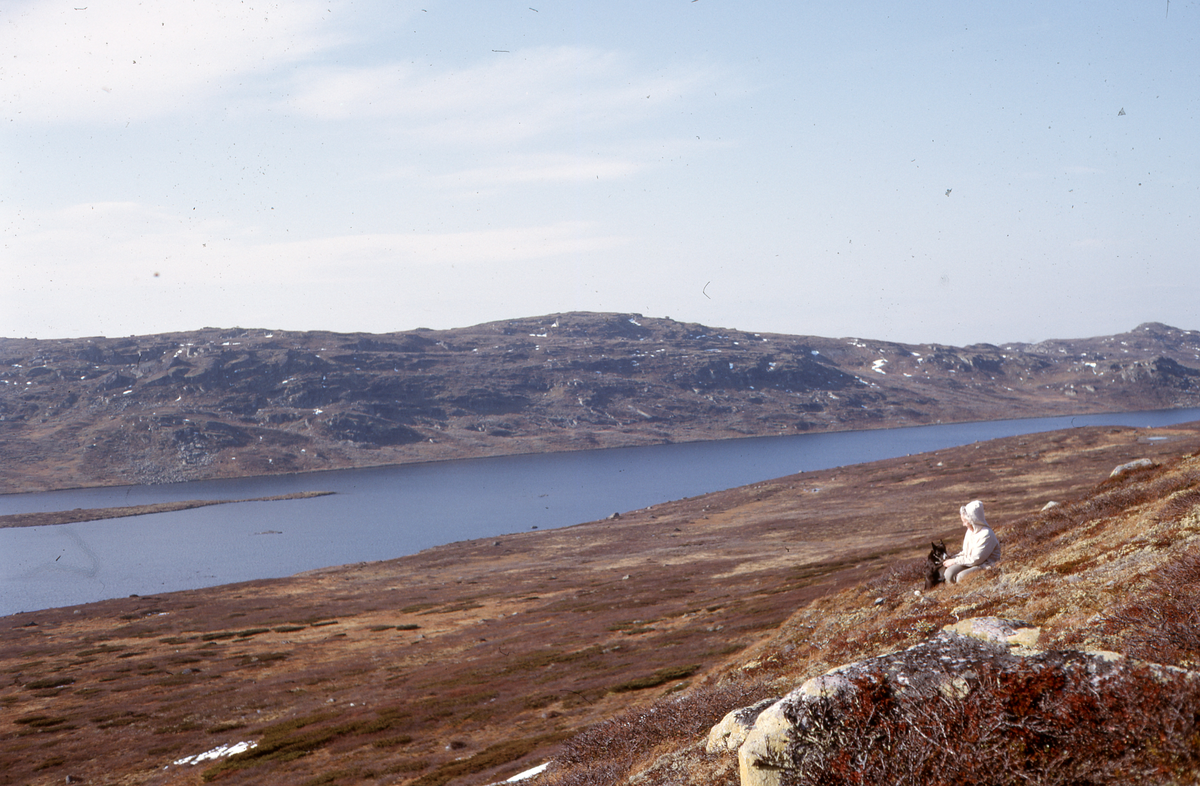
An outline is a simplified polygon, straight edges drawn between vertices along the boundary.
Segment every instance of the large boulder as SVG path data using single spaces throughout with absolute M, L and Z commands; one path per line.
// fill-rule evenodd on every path
M 1146 458 L 1142 458 L 1119 465 L 1112 470 L 1109 477 L 1114 479 L 1124 477 L 1131 474 L 1142 471 L 1152 469 L 1158 466 L 1153 460 Z
M 1139 748 L 1143 741 L 1166 735 L 1185 740 L 1200 731 L 1200 673 L 1124 659 L 1111 653 L 1037 650 L 1039 629 L 1023 622 L 979 617 L 948 626 L 929 640 L 905 650 L 841 666 L 809 680 L 784 697 L 732 712 L 710 732 L 709 753 L 737 748 L 742 786 L 781 786 L 813 782 L 876 783 L 922 781 L 921 774 L 937 773 L 933 781 L 1000 782 L 987 768 L 1002 765 L 1009 780 L 1072 769 L 1087 783 L 1094 767 L 1127 768 L 1159 753 Z
M 737 751 L 745 741 L 747 735 L 754 727 L 762 712 L 779 701 L 776 697 L 763 700 L 751 706 L 737 709 L 728 713 L 721 722 L 712 728 L 707 740 L 706 751 L 711 754 L 727 751 Z

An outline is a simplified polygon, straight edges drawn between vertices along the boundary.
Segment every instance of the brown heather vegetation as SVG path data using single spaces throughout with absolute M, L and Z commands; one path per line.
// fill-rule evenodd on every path
M 1027 620 L 1043 627 L 1038 646 L 1066 669 L 1052 681 L 1029 672 L 1006 673 L 984 666 L 979 680 L 987 687 L 958 699 L 912 700 L 898 696 L 880 680 L 862 676 L 852 698 L 817 701 L 805 706 L 806 745 L 798 747 L 796 766 L 811 784 L 1005 784 L 1196 783 L 1200 776 L 1200 678 L 1146 664 L 1107 674 L 1089 673 L 1077 650 L 1107 651 L 1179 669 L 1198 669 L 1200 656 L 1200 456 L 1190 453 L 1150 469 L 1102 482 L 1075 501 L 1018 519 L 998 529 L 1006 551 L 1002 567 L 980 581 L 919 593 L 924 560 L 905 560 L 878 577 L 818 600 L 793 615 L 772 638 L 711 675 L 687 694 L 615 717 L 568 742 L 560 767 L 540 785 L 738 783 L 736 756 L 703 753 L 706 731 L 731 709 L 781 694 L 837 665 L 899 650 L 964 617 L 987 616 Z
M 1200 423 L 1164 429 L 1085 428 L 1001 440 L 869 464 L 802 474 L 623 514 L 620 519 L 454 544 L 402 559 L 323 570 L 288 578 L 0 617 L 0 784 L 62 784 L 67 777 L 97 784 L 489 784 L 545 761 L 556 762 L 537 784 L 735 784 L 736 759 L 702 752 L 707 730 L 728 711 L 784 692 L 833 666 L 913 645 L 956 619 L 993 614 L 1040 624 L 1043 648 L 1101 648 L 1187 668 L 1200 658 L 1194 636 L 1199 582 Z M 929 539 L 958 540 L 957 505 L 982 497 L 1006 548 L 1003 566 L 982 581 L 916 595 Z M 1179 730 L 1190 728 L 1197 707 L 1185 690 L 1114 694 L 1115 705 L 1093 711 L 1126 722 L 1130 773 L 1157 767 L 1190 783 L 1197 741 L 1183 732 L 1148 740 L 1126 710 L 1132 702 L 1152 722 L 1179 711 Z M 911 775 L 956 759 L 954 737 L 1012 710 L 1025 688 L 995 693 L 996 703 L 962 707 L 944 726 L 946 758 L 908 759 L 911 773 L 877 777 L 876 783 L 912 782 Z M 899 703 L 854 733 L 875 741 L 913 726 Z M 259 743 L 245 754 L 192 766 L 171 762 L 237 741 Z M 1029 752 L 1076 730 L 1062 724 L 1005 751 L 1037 764 Z M 1118 481 L 1105 481 L 1112 467 L 1145 456 L 1160 466 Z M 1086 758 L 1069 783 L 1087 783 L 1103 762 Z M 1093 756 L 1110 728 L 1078 737 Z M 830 759 L 827 783 L 846 777 L 845 763 Z M 957 770 L 959 783 L 1003 782 Z M 1064 504 L 1039 514 L 1050 498 Z
M 1034 658 L 1040 666 L 1053 665 L 1057 670 L 1041 671 L 1028 666 L 1005 672 L 984 661 L 977 668 L 978 688 L 963 697 L 936 696 L 919 699 L 896 695 L 884 682 L 866 677 L 857 680 L 860 693 L 852 698 L 816 702 L 801 708 L 806 735 L 793 760 L 802 783 L 853 784 L 900 783 L 948 784 L 974 783 L 1095 784 L 1194 783 L 1200 758 L 1197 748 L 1197 709 L 1200 705 L 1200 687 L 1195 680 L 1140 665 L 1134 669 L 1095 673 L 1079 652 L 1059 651 Z

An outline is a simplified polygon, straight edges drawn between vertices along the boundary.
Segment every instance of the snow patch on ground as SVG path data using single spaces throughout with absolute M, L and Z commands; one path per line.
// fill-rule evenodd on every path
M 522 781 L 534 777 L 547 769 L 551 763 L 547 762 L 530 769 L 517 774 L 505 780 L 504 783 L 512 783 Z
M 206 761 L 210 761 L 244 752 L 258 746 L 256 742 L 239 742 L 234 744 L 220 746 L 205 752 L 173 761 L 174 765 L 195 765 Z

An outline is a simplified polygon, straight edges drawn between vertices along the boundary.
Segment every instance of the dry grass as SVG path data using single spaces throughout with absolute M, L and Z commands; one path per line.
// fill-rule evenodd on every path
M 962 617 L 992 615 L 1031 620 L 1043 627 L 1042 648 L 1099 648 L 1170 666 L 1197 668 L 1200 656 L 1200 459 L 1190 455 L 1155 468 L 1101 483 L 1083 496 L 1000 528 L 1005 558 L 983 581 L 921 593 L 924 559 L 905 559 L 868 582 L 814 602 L 791 617 L 774 636 L 684 696 L 662 699 L 652 707 L 612 719 L 569 742 L 551 786 L 737 782 L 734 756 L 709 757 L 694 743 L 726 712 L 766 695 L 780 695 L 804 680 L 842 664 L 908 647 Z M 805 709 L 810 738 L 797 752 L 798 784 L 1101 784 L 1193 782 L 1200 772 L 1200 680 L 1141 666 L 1109 676 L 1098 691 L 1095 677 L 1065 652 L 1048 655 L 1066 664 L 1060 681 L 1044 685 L 1034 673 L 992 671 L 979 676 L 985 687 L 963 698 L 916 701 L 895 696 L 883 680 L 859 685 L 864 700 L 815 702 Z
M 627 711 L 596 725 L 567 742 L 556 761 L 556 767 L 539 786 L 605 786 L 617 783 L 639 763 L 653 758 L 664 750 L 684 747 L 701 737 L 733 707 L 749 704 L 771 695 L 771 688 L 759 680 L 744 680 L 720 685 L 704 685 L 682 696 L 661 700 L 650 707 Z
M 1168 457 L 1200 447 L 1200 429 L 1178 427 L 1167 432 L 1174 441 L 1143 442 L 1135 429 L 1076 429 L 807 474 L 626 513 L 619 520 L 453 544 L 405 559 L 318 571 L 288 579 L 113 601 L 5 618 L 0 644 L 0 784 L 62 782 L 67 775 L 98 783 L 195 785 L 208 765 L 163 768 L 176 759 L 239 740 L 258 741 L 263 750 L 211 775 L 223 784 L 404 784 L 421 777 L 466 786 L 493 783 L 545 760 L 570 761 L 553 776 L 565 783 L 736 784 L 736 768 L 729 756 L 709 757 L 700 750 L 708 728 L 730 709 L 784 691 L 833 666 L 917 643 L 956 617 L 993 613 L 1041 622 L 1044 643 L 1133 651 L 1141 634 L 1146 648 L 1164 650 L 1160 636 L 1179 638 L 1177 663 L 1196 658 L 1185 639 L 1188 598 L 1174 592 L 1181 626 L 1173 632 L 1149 619 L 1133 626 L 1105 614 L 1148 615 L 1172 585 L 1192 581 L 1170 567 L 1200 531 L 1194 482 L 1181 473 L 1200 467 Z M 951 537 L 956 504 L 984 493 L 1005 545 L 1005 562 L 986 581 L 915 595 L 929 538 Z M 1163 468 L 1083 493 L 1115 465 L 1146 454 Z M 1062 510 L 1024 517 L 1051 498 L 1064 502 Z

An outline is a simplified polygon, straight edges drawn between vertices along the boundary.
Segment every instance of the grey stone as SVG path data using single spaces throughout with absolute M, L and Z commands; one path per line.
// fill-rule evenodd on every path
M 1158 466 L 1155 462 L 1147 458 L 1141 458 L 1115 467 L 1110 474 L 1109 478 L 1115 478 L 1123 476 L 1139 470 L 1152 468 Z
M 794 758 L 803 747 L 804 706 L 813 702 L 851 699 L 863 684 L 887 684 L 890 696 L 920 701 L 937 698 L 960 700 L 985 687 L 981 674 L 1018 670 L 1047 674 L 1084 669 L 1095 686 L 1103 684 L 1104 676 L 1129 667 L 1130 661 L 1112 653 L 1067 651 L 1044 652 L 1036 648 L 1041 629 L 1022 621 L 987 617 L 966 619 L 947 627 L 925 642 L 897 652 L 847 664 L 810 679 L 778 700 L 768 700 L 730 713 L 709 734 L 707 750 L 712 754 L 737 748 L 741 786 L 782 786 L 795 781 Z M 1200 678 L 1200 674 L 1153 664 L 1149 664 L 1152 674 L 1186 674 L 1188 679 Z

